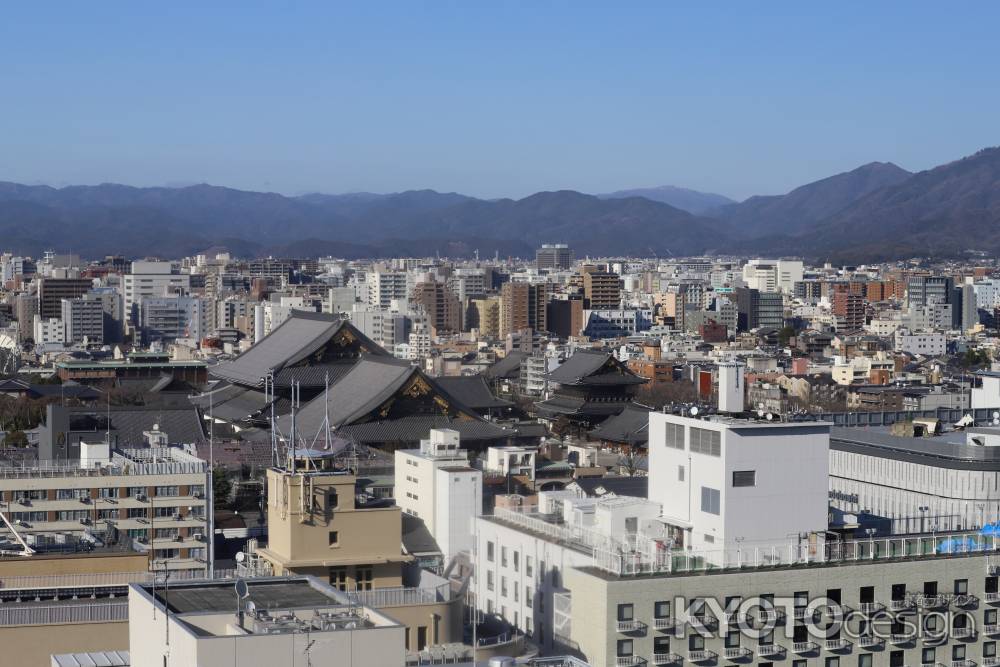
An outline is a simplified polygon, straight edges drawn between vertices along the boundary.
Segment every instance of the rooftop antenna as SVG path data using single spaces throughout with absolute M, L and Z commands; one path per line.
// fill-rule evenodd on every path
M 324 404 L 325 414 L 324 418 L 325 438 L 325 450 L 330 451 L 332 446 L 331 439 L 331 427 L 329 415 L 329 374 L 327 370 L 324 380 L 325 384 Z
M 270 371 L 265 378 L 265 400 L 270 400 L 270 414 L 271 446 L 272 466 L 278 467 L 280 460 L 278 451 L 277 436 L 277 426 L 275 422 L 274 389 L 274 380 L 273 371 Z M 270 393 L 268 396 L 268 387 L 270 387 Z
M 294 471 L 295 457 L 295 451 L 297 434 L 296 423 L 296 415 L 299 405 L 300 387 L 298 382 L 292 382 L 291 387 L 291 415 L 289 439 L 286 455 L 287 455 L 289 471 Z

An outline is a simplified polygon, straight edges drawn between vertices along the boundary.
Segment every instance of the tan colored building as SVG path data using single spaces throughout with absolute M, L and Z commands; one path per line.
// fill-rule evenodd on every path
M 0 641 L 4 648 L 1 663 L 5 665 L 46 666 L 50 664 L 50 654 L 57 654 L 128 649 L 127 585 L 131 582 L 148 580 L 148 555 L 132 551 L 100 550 L 85 554 L 37 553 L 29 557 L 16 556 L 0 558 Z
M 621 279 L 617 274 L 596 271 L 583 273 L 583 282 L 585 305 L 586 309 L 599 310 L 606 309 L 613 310 L 621 307 Z
M 428 317 L 430 323 L 438 333 L 455 332 L 461 330 L 461 304 L 457 297 L 444 283 L 433 281 L 426 281 L 415 284 L 411 296 L 412 303 L 421 306 Z
M 352 474 L 317 472 L 291 474 L 285 470 L 271 469 L 268 473 L 268 547 L 258 549 L 258 554 L 271 563 L 275 576 L 288 573 L 307 574 L 329 579 L 330 583 L 344 590 L 370 590 L 376 587 L 399 586 L 402 582 L 402 566 L 413 559 L 401 551 L 402 513 L 399 507 L 379 502 L 370 507 L 358 505 L 355 493 L 356 477 Z
M 490 337 L 495 338 L 500 336 L 500 297 L 495 297 L 470 299 L 466 319 L 466 329 L 478 328 L 480 338 Z
M 501 287 L 500 318 L 500 335 L 504 337 L 508 334 L 526 329 L 531 329 L 535 331 L 547 331 L 547 317 L 548 285 L 544 284 L 514 283 L 507 282 Z
M 273 468 L 268 471 L 268 511 L 269 547 L 257 549 L 256 555 L 268 563 L 274 575 L 314 575 L 341 591 L 350 592 L 363 602 L 388 611 L 406 626 L 405 647 L 410 651 L 418 651 L 432 645 L 461 642 L 463 602 L 460 595 L 452 593 L 449 583 L 438 577 L 434 588 L 405 586 L 416 568 L 417 577 L 423 579 L 412 555 L 405 553 L 402 547 L 402 508 L 384 501 L 359 504 L 355 476 L 349 473 L 300 468 L 306 464 L 299 460 L 294 471 Z

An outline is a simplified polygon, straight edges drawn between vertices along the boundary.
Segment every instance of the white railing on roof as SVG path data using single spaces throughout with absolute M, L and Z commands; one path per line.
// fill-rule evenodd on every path
M 579 526 L 554 522 L 545 518 L 547 516 L 536 512 L 522 511 L 505 508 L 496 508 L 493 513 L 495 518 L 534 532 L 542 534 L 557 541 L 586 550 L 598 548 L 603 549 L 612 549 L 617 546 L 617 540 L 601 533 Z
M 451 597 L 450 583 L 446 582 L 435 587 L 422 588 L 412 587 L 402 587 L 376 588 L 371 590 L 350 592 L 349 596 L 358 603 L 365 606 L 378 609 L 388 607 L 428 604 L 450 601 Z
M 0 606 L 0 626 L 49 625 L 76 623 L 120 622 L 128 620 L 128 603 L 124 601 L 102 604 L 46 605 L 17 606 L 9 605 Z
M 722 569 L 740 569 L 813 564 L 872 561 L 881 562 L 896 560 L 939 557 L 955 555 L 997 553 L 1000 545 L 994 537 L 974 532 L 958 532 L 832 542 L 810 545 L 792 541 L 786 546 L 743 546 L 739 549 L 717 550 L 689 550 L 677 549 L 664 542 L 639 535 L 631 536 L 603 545 L 594 546 L 592 552 L 594 567 L 618 576 L 679 572 L 700 572 Z

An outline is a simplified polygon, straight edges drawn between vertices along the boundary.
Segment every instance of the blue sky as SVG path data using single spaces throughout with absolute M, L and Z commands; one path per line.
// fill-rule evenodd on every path
M 523 2 L 277 3 L 147 3 L 125 2 L 7 3 L 0 25 L 0 180 L 62 184 L 117 182 L 144 186 L 199 182 L 288 193 L 404 190 L 424 187 L 490 197 L 521 196 L 540 190 L 569 188 L 590 192 L 669 183 L 737 197 L 775 193 L 873 160 L 892 161 L 911 170 L 925 169 L 1000 142 L 1000 57 L 995 40 L 1000 3 L 836 2 L 829 3 Z

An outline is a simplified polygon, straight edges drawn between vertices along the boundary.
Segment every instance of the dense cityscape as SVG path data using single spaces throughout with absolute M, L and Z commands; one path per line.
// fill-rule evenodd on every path
M 996 2 L 565 2 L 106 2 L 4 3 L 0 26 L 0 502 L 0 667 L 1000 667 L 1000 156 Z
M 817 655 L 830 667 L 853 653 L 865 666 L 881 651 L 899 660 L 992 665 L 999 598 L 993 525 L 1000 526 L 1000 373 L 994 370 L 1000 311 L 1000 267 L 987 257 L 947 261 L 914 260 L 855 266 L 812 265 L 800 259 L 705 257 L 659 259 L 578 257 L 567 242 L 539 246 L 533 259 L 237 259 L 224 252 L 176 259 L 3 254 L 2 425 L 3 557 L 0 561 L 0 628 L 19 664 L 71 664 L 100 655 L 116 664 L 270 664 L 286 654 L 314 664 L 403 665 L 439 664 L 624 665 L 790 660 L 799 667 Z M 51 632 L 45 644 L 13 640 L 32 631 Z

